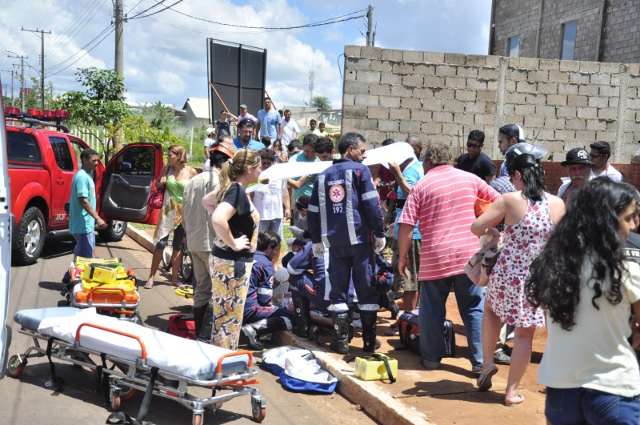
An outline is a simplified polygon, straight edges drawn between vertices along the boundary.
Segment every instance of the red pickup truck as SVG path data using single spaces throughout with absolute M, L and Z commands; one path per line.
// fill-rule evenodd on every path
M 60 118 L 64 117 L 64 111 L 45 111 L 31 110 L 25 115 L 15 108 L 6 107 L 5 111 L 12 216 L 12 258 L 16 264 L 33 264 L 41 254 L 47 236 L 68 233 L 68 205 L 73 177 L 81 165 L 80 152 L 89 146 L 82 140 L 69 134 L 60 123 Z M 99 233 L 106 242 L 122 239 L 128 222 L 156 224 L 159 211 L 147 207 L 152 188 L 160 177 L 163 164 L 162 145 L 147 143 L 134 143 L 124 147 L 105 165 L 99 163 L 95 175 L 97 212 L 110 225 Z

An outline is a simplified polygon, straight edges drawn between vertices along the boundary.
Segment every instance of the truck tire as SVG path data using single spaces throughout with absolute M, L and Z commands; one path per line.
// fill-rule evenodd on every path
M 98 231 L 100 237 L 103 241 L 108 242 L 116 242 L 121 240 L 124 236 L 126 232 L 127 226 L 127 222 L 119 221 L 114 220 L 107 223 L 107 228 Z
M 44 217 L 40 209 L 36 207 L 30 207 L 24 213 L 16 230 L 13 257 L 17 265 L 27 265 L 34 264 L 41 255 L 47 233 L 45 221 Z

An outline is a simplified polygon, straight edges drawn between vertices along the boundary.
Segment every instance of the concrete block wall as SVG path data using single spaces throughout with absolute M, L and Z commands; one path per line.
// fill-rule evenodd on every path
M 356 130 L 363 133 L 371 143 L 376 144 L 387 138 L 404 139 L 410 134 L 420 135 L 425 142 L 441 142 L 463 149 L 469 130 L 480 129 L 486 133 L 485 151 L 495 159 L 500 157 L 497 145 L 497 130 L 502 124 L 515 122 L 523 126 L 528 140 L 545 146 L 552 152 L 554 160 L 562 160 L 569 149 L 578 146 L 587 146 L 598 139 L 612 143 L 615 162 L 628 162 L 640 139 L 640 65 L 529 58 L 514 58 L 396 50 L 356 46 L 346 46 L 345 60 L 342 131 Z

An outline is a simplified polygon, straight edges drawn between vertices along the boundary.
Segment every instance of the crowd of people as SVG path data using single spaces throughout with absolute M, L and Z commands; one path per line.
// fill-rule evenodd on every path
M 455 159 L 449 145 L 423 144 L 415 136 L 406 139 L 414 154 L 399 164 L 364 166 L 368 142 L 358 133 L 344 133 L 336 143 L 313 130 L 302 136 L 286 110 L 283 120 L 268 99 L 255 118 L 243 108 L 237 118 L 238 135 L 233 139 L 224 125 L 216 123 L 216 139 L 206 146 L 208 168 L 199 174 L 188 165 L 183 147 L 171 146 L 159 186 L 166 191 L 161 216 L 154 235 L 156 247 L 146 288 L 152 288 L 162 250 L 173 232 L 173 284 L 178 285 L 175 273 L 185 239 L 192 257 L 195 277 L 194 316 L 198 338 L 235 350 L 243 333 L 253 348 L 261 347 L 260 336 L 287 328 L 307 338 L 314 309 L 330 317 L 331 346 L 337 353 L 347 353 L 354 319 L 359 319 L 365 353 L 377 350 L 376 316 L 382 305 L 391 310 L 395 300 L 386 298 L 392 292 L 407 312 L 419 307 L 421 364 L 427 370 L 441 369 L 444 352 L 443 327 L 447 297 L 454 292 L 468 341 L 471 372 L 476 375 L 478 391 L 490 390 L 497 363 L 511 364 L 503 403 L 509 407 L 525 401 L 518 388 L 531 357 L 535 329 L 547 325 L 549 336 L 540 371 L 540 382 L 547 386 L 546 416 L 551 424 L 587 423 L 630 424 L 640 421 L 640 373 L 633 348 L 640 343 L 639 326 L 635 319 L 640 312 L 640 251 L 629 252 L 625 241 L 638 225 L 640 195 L 608 161 L 612 150 L 606 141 L 568 151 L 564 163 L 568 176 L 555 196 L 546 191 L 543 149 L 526 143 L 523 128 L 512 123 L 498 129 L 499 148 L 504 157 L 499 169 L 483 151 L 485 135 L 480 129 L 469 132 L 466 153 Z M 473 283 L 464 270 L 471 257 L 480 249 L 479 238 L 485 234 L 500 239 L 500 253 L 484 287 Z M 296 162 L 333 161 L 323 173 L 257 183 L 261 172 L 283 161 Z M 84 174 L 77 173 L 71 207 L 98 221 Z M 81 232 L 75 234 L 77 255 L 92 256 L 93 245 Z M 287 281 L 292 303 L 274 301 L 274 288 Z M 83 169 L 92 170 L 94 154 L 82 153 Z M 283 227 L 288 221 L 294 238 L 283 242 Z M 388 247 L 393 254 L 388 262 L 383 254 Z M 489 205 L 479 212 L 478 203 Z

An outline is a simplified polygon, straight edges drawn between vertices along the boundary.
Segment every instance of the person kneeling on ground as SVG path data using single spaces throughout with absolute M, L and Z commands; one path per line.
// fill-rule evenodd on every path
M 292 251 L 283 258 L 283 264 L 289 273 L 290 279 L 290 287 L 294 308 L 294 334 L 304 338 L 309 338 L 309 329 L 311 324 L 310 311 L 314 309 L 326 312 L 329 304 L 324 295 L 330 286 L 326 272 L 325 261 L 326 254 L 318 257 L 314 256 L 312 248 L 312 242 L 308 240 L 296 239 L 292 244 Z
M 261 350 L 262 346 L 258 338 L 264 335 L 279 331 L 291 329 L 290 313 L 284 309 L 273 304 L 272 302 L 274 275 L 273 262 L 279 258 L 281 237 L 270 231 L 259 233 L 258 237 L 257 250 L 254 256 L 254 261 L 249 282 L 249 288 L 244 308 L 243 324 L 242 331 L 247 338 L 252 349 Z

